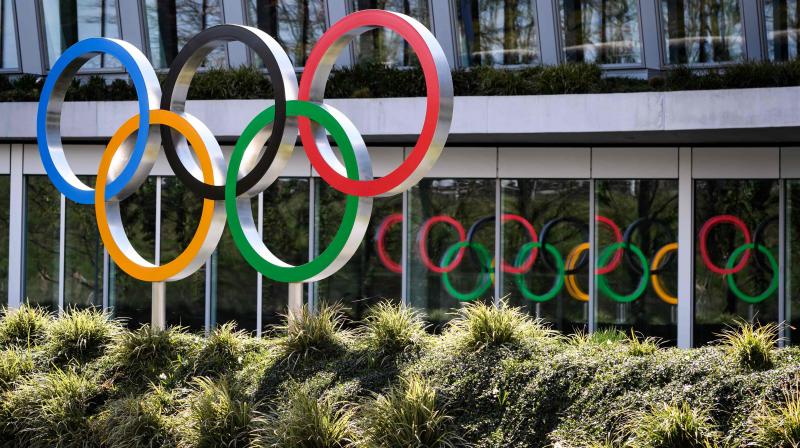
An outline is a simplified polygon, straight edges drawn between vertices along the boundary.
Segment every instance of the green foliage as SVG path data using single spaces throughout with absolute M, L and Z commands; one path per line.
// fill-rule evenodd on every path
M 195 375 L 219 375 L 241 365 L 245 353 L 246 335 L 243 331 L 236 331 L 236 323 L 230 322 L 214 329 L 204 343 L 197 356 L 197 363 L 195 370 Z
M 149 392 L 141 396 L 132 395 L 112 402 L 99 415 L 94 425 L 95 431 L 102 446 L 121 448 L 156 447 L 177 447 L 179 430 L 176 425 L 177 421 L 172 415 L 177 408 L 177 400 L 174 394 L 161 387 L 153 386 Z
M 297 313 L 289 313 L 284 324 L 277 329 L 286 336 L 280 343 L 286 357 L 291 358 L 304 358 L 310 355 L 329 354 L 334 353 L 342 349 L 345 336 L 345 332 L 342 330 L 343 322 L 343 314 L 341 304 L 330 305 L 323 303 L 315 313 L 305 306 Z
M 187 437 L 189 446 L 197 448 L 209 448 L 224 447 L 233 448 L 250 446 L 260 440 L 260 435 L 263 431 L 263 419 L 256 411 L 253 403 L 235 391 L 227 379 L 223 379 L 215 381 L 208 378 L 199 377 L 195 379 L 195 391 L 191 398 L 188 414 L 188 432 Z
M 84 364 L 97 358 L 105 352 L 115 336 L 121 334 L 121 326 L 118 322 L 111 319 L 109 315 L 96 309 L 75 309 L 68 310 L 59 318 L 52 323 L 47 334 L 45 349 L 51 361 L 59 365 L 70 363 Z
M 48 312 L 37 306 L 31 306 L 26 304 L 17 309 L 11 309 L 3 308 L 0 312 L 0 347 L 12 345 L 26 347 L 39 345 L 44 339 L 45 333 L 52 319 Z
M 477 302 L 468 304 L 459 309 L 457 317 L 450 322 L 449 333 L 458 345 L 471 349 L 494 345 L 517 344 L 521 343 L 525 340 L 550 337 L 556 334 L 553 330 L 547 328 L 541 321 L 533 320 L 518 308 L 506 306 L 496 307 L 491 304 Z
M 10 389 L 15 381 L 23 376 L 33 372 L 35 367 L 31 353 L 27 351 L 15 348 L 0 350 L 0 392 Z
M 115 370 L 122 375 L 123 379 L 130 384 L 139 385 L 154 381 L 158 381 L 160 377 L 166 379 L 179 364 L 183 358 L 187 356 L 191 349 L 191 344 L 185 331 L 182 327 L 173 327 L 163 330 L 156 329 L 148 325 L 143 325 L 139 329 L 122 333 L 115 341 L 110 350 L 110 359 Z
M 712 424 L 709 411 L 705 409 L 693 408 L 686 402 L 678 404 L 663 404 L 654 406 L 649 410 L 632 418 L 629 427 L 632 436 L 628 443 L 629 446 L 640 448 L 709 448 L 717 446 L 719 434 Z
M 800 447 L 800 392 L 796 386 L 783 391 L 784 399 L 780 404 L 765 403 L 761 405 L 749 422 L 748 432 L 753 436 L 751 446 L 762 448 L 795 448 Z
M 352 407 L 340 402 L 335 401 L 328 397 L 318 397 L 311 393 L 309 386 L 304 384 L 290 383 L 287 400 L 269 419 L 269 425 L 271 432 L 268 437 L 269 445 L 276 448 L 344 448 L 356 446 L 357 436 L 353 417 L 354 413 Z
M 740 321 L 736 327 L 727 329 L 720 334 L 720 342 L 730 354 L 742 367 L 757 370 L 770 369 L 773 365 L 773 352 L 778 341 L 778 326 L 773 323 L 762 325 Z
M 367 437 L 367 446 L 387 448 L 449 448 L 465 445 L 453 430 L 453 418 L 445 414 L 434 390 L 429 383 L 420 377 L 413 375 L 401 379 L 401 384 L 388 390 L 385 394 L 378 394 L 373 402 L 365 405 L 365 425 Z
M 383 358 L 397 354 L 420 344 L 426 335 L 425 324 L 422 314 L 417 310 L 387 301 L 382 301 L 371 308 L 369 313 L 365 319 L 361 336 L 363 341 L 370 351 L 376 354 L 377 358 Z
M 632 356 L 648 356 L 657 352 L 661 341 L 657 338 L 649 337 L 644 337 L 638 333 L 637 335 L 632 329 L 628 339 L 628 353 Z

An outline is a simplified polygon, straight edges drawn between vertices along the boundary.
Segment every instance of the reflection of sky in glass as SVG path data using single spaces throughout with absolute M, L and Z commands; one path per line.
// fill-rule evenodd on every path
M 691 0 L 683 1 L 684 9 L 679 11 L 674 1 L 662 0 L 662 15 L 665 28 L 666 50 L 665 60 L 669 64 L 692 63 L 709 63 L 741 60 L 744 55 L 744 41 L 740 9 L 738 0 L 713 0 L 709 1 Z
M 767 0 L 764 7 L 765 25 L 767 40 L 767 47 L 769 59 L 781 61 L 798 58 L 798 38 L 800 35 L 800 11 L 798 8 L 797 0 Z
M 265 2 L 261 0 L 248 0 L 247 7 L 248 20 L 251 25 L 256 26 L 273 36 L 284 48 L 293 64 L 297 67 L 303 66 L 313 46 L 326 29 L 326 16 L 324 2 L 317 0 L 279 0 L 271 2 Z M 256 57 L 254 62 L 258 66 L 263 66 L 262 60 Z
M 416 63 L 416 57 L 412 49 L 399 34 L 385 28 L 380 28 L 363 34 L 354 41 L 354 46 L 356 58 L 359 62 L 376 62 L 394 66 L 408 66 Z M 419 20 L 425 27 L 430 27 L 430 14 L 427 0 L 352 0 L 353 10 L 380 9 L 402 13 Z
M 117 12 L 117 0 L 44 0 L 44 16 L 49 60 L 51 65 L 57 60 L 63 50 L 83 39 L 100 36 L 115 38 L 120 38 L 120 33 Z M 113 58 L 101 55 L 87 62 L 84 68 L 118 67 L 119 63 Z
M 478 11 L 473 10 L 474 0 L 459 0 L 458 11 L 460 34 L 460 50 L 462 64 L 466 66 L 475 65 L 517 65 L 538 63 L 538 42 L 535 21 L 535 0 L 517 0 L 515 9 L 510 12 L 505 11 L 506 2 L 502 0 L 477 0 Z
M 641 47 L 638 17 L 638 2 L 634 0 L 605 1 L 589 0 L 580 4 L 582 8 L 578 11 L 571 8 L 575 3 L 562 0 L 561 19 L 564 32 L 564 43 L 567 60 L 573 62 L 592 62 L 612 64 L 641 63 Z
M 18 58 L 16 38 L 15 27 L 12 4 L 12 0 L 0 0 L 0 69 L 18 68 Z
M 223 23 L 221 0 L 146 0 L 146 14 L 151 60 L 156 68 L 167 68 L 176 54 L 190 39 L 203 30 Z M 226 66 L 226 56 L 224 44 L 209 53 L 203 66 L 218 68 Z M 175 14 L 170 13 L 170 8 L 173 1 L 175 6 Z

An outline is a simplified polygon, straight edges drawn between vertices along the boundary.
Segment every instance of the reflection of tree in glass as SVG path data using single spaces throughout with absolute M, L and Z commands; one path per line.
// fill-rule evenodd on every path
M 324 2 L 316 0 L 248 0 L 248 12 L 251 23 L 270 34 L 283 46 L 292 62 L 297 66 L 303 66 L 313 46 L 326 29 L 326 16 Z
M 785 61 L 798 57 L 798 44 L 800 41 L 800 11 L 797 0 L 766 0 L 764 6 L 764 12 L 768 42 L 767 46 L 770 60 Z
M 378 63 L 393 66 L 407 66 L 418 65 L 418 60 L 410 46 L 399 34 L 385 28 L 379 28 L 363 34 L 355 42 L 358 61 L 364 63 Z M 353 0 L 355 10 L 374 9 L 388 10 L 405 14 L 418 20 L 425 26 L 430 26 L 430 16 L 427 0 Z
M 58 305 L 58 282 L 60 195 L 47 176 L 26 176 L 25 243 L 25 268 L 24 299 L 29 300 L 32 304 L 36 304 L 55 310 Z
M 221 0 L 147 0 L 146 9 L 151 55 L 155 64 L 162 68 L 168 66 L 174 59 L 181 47 L 199 32 L 210 27 L 221 24 L 223 20 Z M 225 66 L 226 58 L 224 46 L 220 46 L 212 51 L 206 58 L 205 65 L 216 68 Z
M 668 49 L 667 58 L 668 63 L 698 63 L 721 62 L 740 59 L 743 55 L 742 24 L 738 0 L 662 0 L 662 5 L 666 28 L 666 36 Z
M 97 227 L 94 209 L 92 205 L 77 204 L 67 199 L 65 214 L 66 223 L 65 232 L 65 251 L 64 255 L 65 267 L 64 292 L 65 306 L 85 307 L 102 305 L 103 269 L 103 245 Z M 78 176 L 87 185 L 94 185 L 95 176 Z
M 641 57 L 638 15 L 638 3 L 634 0 L 611 1 L 607 0 L 562 0 L 562 25 L 564 29 L 565 51 L 568 60 L 574 62 L 590 62 L 614 64 L 641 62 Z
M 100 36 L 116 38 L 120 37 L 116 0 L 45 0 L 43 9 L 45 15 L 49 54 L 51 65 L 65 49 L 83 39 Z M 92 68 L 118 66 L 116 59 L 102 55 L 87 62 L 83 67 Z
M 536 63 L 538 59 L 538 46 L 535 22 L 535 0 L 460 0 L 459 5 L 463 42 L 463 51 L 466 57 L 464 62 L 470 65 L 511 65 Z

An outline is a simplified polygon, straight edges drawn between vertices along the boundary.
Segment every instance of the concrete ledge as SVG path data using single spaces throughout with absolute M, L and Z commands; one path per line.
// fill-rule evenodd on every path
M 642 93 L 534 96 L 458 97 L 455 101 L 454 118 L 450 140 L 454 144 L 486 143 L 493 144 L 616 144 L 633 145 L 650 144 L 717 144 L 800 143 L 800 87 L 752 89 Z M 369 143 L 409 144 L 414 142 L 419 132 L 425 111 L 425 98 L 392 98 L 388 99 L 333 99 L 328 102 L 344 112 L 355 124 Z M 65 104 L 62 125 L 64 138 L 76 141 L 106 139 L 128 118 L 136 113 L 136 102 L 71 102 Z M 253 116 L 272 103 L 267 100 L 190 101 L 186 109 L 205 122 L 223 143 L 232 143 Z M 29 141 L 35 139 L 36 103 L 0 103 L 0 141 Z

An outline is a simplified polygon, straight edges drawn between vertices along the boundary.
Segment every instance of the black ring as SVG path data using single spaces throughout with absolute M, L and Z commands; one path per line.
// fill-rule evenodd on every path
M 539 241 L 540 247 L 545 247 L 548 234 L 554 226 L 563 223 L 570 223 L 583 230 L 583 241 L 589 241 L 589 226 L 583 221 L 574 217 L 562 217 L 553 219 L 545 223 L 540 232 L 539 237 Z M 587 265 L 588 261 L 588 255 L 584 252 L 573 269 L 565 270 L 565 275 L 573 275 L 577 273 Z M 554 272 L 558 270 L 553 261 L 549 259 L 547 251 L 541 251 L 542 259 L 550 270 Z
M 280 64 L 271 50 L 247 28 L 237 25 L 225 24 L 209 28 L 196 35 L 185 44 L 172 63 L 163 88 L 161 106 L 163 110 L 174 111 L 172 98 L 178 81 L 188 70 L 195 71 L 209 53 L 221 43 L 235 41 L 242 42 L 262 58 L 271 80 L 275 104 L 275 116 L 272 126 L 272 131 L 260 159 L 250 172 L 237 181 L 236 190 L 237 197 L 257 184 L 268 171 L 277 155 L 287 123 L 287 99 Z M 224 200 L 225 185 L 209 185 L 193 176 L 182 163 L 176 149 L 176 142 L 183 137 L 166 126 L 161 126 L 162 142 L 168 162 L 174 173 L 189 189 L 203 198 L 217 200 Z M 179 93 L 187 100 L 188 84 L 185 91 Z
M 756 249 L 760 245 L 767 247 L 763 243 L 764 237 L 764 233 L 766 229 L 770 224 L 779 222 L 777 216 L 772 217 L 768 218 L 759 223 L 754 232 L 753 239 L 754 248 Z M 769 263 L 763 260 L 763 254 L 758 250 L 754 250 L 754 257 L 758 268 L 765 272 L 772 272 L 772 269 Z
M 669 233 L 672 233 L 672 229 L 666 221 L 648 217 L 641 217 L 632 222 L 626 229 L 623 235 L 623 241 L 625 250 L 623 252 L 626 263 L 633 272 L 637 275 L 642 275 L 642 270 L 641 266 L 633 261 L 627 249 L 630 246 L 633 235 L 639 226 L 645 223 L 657 225 Z M 657 274 L 661 272 L 662 268 L 670 263 L 674 257 L 674 253 L 670 252 L 665 257 L 659 268 L 651 270 L 651 274 Z
M 492 215 L 480 218 L 471 225 L 467 232 L 466 241 L 471 245 L 477 231 L 487 223 L 495 221 L 496 217 Z M 470 255 L 476 263 L 476 264 L 480 264 L 480 261 L 474 250 L 469 250 Z M 468 246 L 469 249 L 472 246 Z

